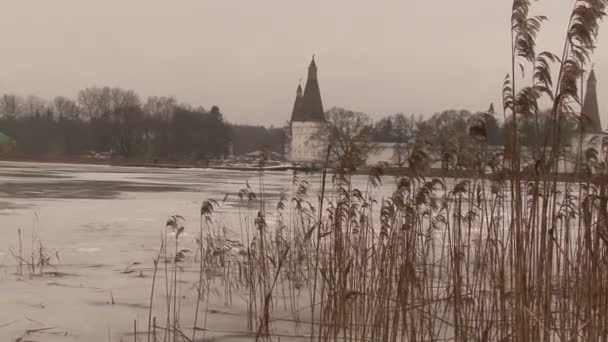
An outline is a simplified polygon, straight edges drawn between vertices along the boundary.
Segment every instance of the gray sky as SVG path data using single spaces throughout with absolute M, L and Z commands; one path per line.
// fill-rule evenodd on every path
M 0 93 L 32 94 L 49 99 L 57 95 L 74 96 L 79 89 L 89 86 L 117 86 L 133 89 L 143 97 L 154 95 L 171 95 L 181 101 L 209 108 L 216 103 L 231 122 L 281 125 L 289 118 L 298 81 L 305 78 L 311 55 L 315 52 L 319 71 L 319 80 L 325 107 L 341 106 L 371 114 L 374 118 L 398 112 L 429 115 L 451 107 L 485 111 L 491 101 L 499 108 L 502 80 L 509 68 L 509 0 L 360 0 L 314 0 L 302 1 L 280 0 L 44 0 L 2 0 L 0 19 L 1 62 L 0 67 Z M 572 0 L 540 0 L 534 7 L 550 18 L 539 38 L 539 50 L 551 49 L 559 55 Z M 602 32 L 594 58 L 598 80 L 600 109 L 604 113 L 608 112 L 608 51 L 608 33 Z M 601 30 L 608 31 L 608 21 Z

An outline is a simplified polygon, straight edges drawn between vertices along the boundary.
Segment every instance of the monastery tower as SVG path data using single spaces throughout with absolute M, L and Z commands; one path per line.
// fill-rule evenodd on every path
M 323 109 L 319 85 L 317 77 L 317 66 L 313 57 L 308 69 L 308 76 L 303 94 L 301 86 L 298 86 L 290 123 L 290 131 L 291 140 L 289 144 L 288 157 L 290 161 L 297 163 L 318 163 L 323 161 L 327 146 L 327 132 L 328 126 Z
M 602 124 L 599 110 L 597 94 L 597 81 L 594 69 L 592 69 L 589 74 L 585 89 L 585 95 L 583 103 L 581 119 L 581 126 L 582 136 L 575 134 L 572 144 L 574 148 L 573 152 L 577 153 L 580 149 L 584 156 L 586 149 L 593 148 L 598 152 L 599 161 L 604 161 L 607 152 L 605 147 L 608 147 L 604 142 L 608 135 L 602 128 Z M 579 141 L 582 137 L 582 146 L 579 145 Z

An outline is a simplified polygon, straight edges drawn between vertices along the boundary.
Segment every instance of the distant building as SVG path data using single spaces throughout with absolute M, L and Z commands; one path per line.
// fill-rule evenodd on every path
M 301 164 L 319 164 L 324 161 L 329 141 L 329 124 L 326 119 L 323 107 L 318 79 L 316 62 L 314 56 L 308 68 L 308 76 L 304 90 L 298 85 L 289 127 L 287 134 L 288 138 L 285 149 L 285 153 L 288 161 Z M 375 165 L 380 162 L 402 165 L 407 158 L 408 145 L 404 143 L 387 143 L 373 142 L 372 152 L 367 157 L 364 163 L 368 166 Z
M 602 124 L 600 116 L 597 94 L 597 81 L 594 70 L 592 69 L 587 80 L 581 118 L 581 129 L 582 137 L 578 134 L 573 137 L 572 147 L 574 148 L 573 153 L 577 154 L 579 150 L 584 154 L 590 148 L 594 148 L 598 153 L 598 157 L 599 161 L 605 161 L 607 151 L 608 133 L 604 132 L 602 128 Z M 581 142 L 582 146 L 578 143 Z
M 0 132 L 0 155 L 10 154 L 11 153 L 15 152 L 16 148 L 16 141 L 4 133 Z
M 275 152 L 262 150 L 257 150 L 250 152 L 241 156 L 240 158 L 245 160 L 254 161 L 266 160 L 267 161 L 280 161 L 284 160 L 283 156 L 280 154 Z
M 584 99 L 582 115 L 585 118 L 582 122 L 582 130 L 584 134 L 603 134 L 602 126 L 599 112 L 599 108 L 597 96 L 597 81 L 594 70 L 592 69 L 587 80 L 587 83 L 585 91 L 585 99 Z
M 318 164 L 324 161 L 329 141 L 329 124 L 326 119 L 323 108 L 317 73 L 317 65 L 313 57 L 308 69 L 308 76 L 304 90 L 298 85 L 289 127 L 287 134 L 286 152 L 287 160 L 294 163 L 307 164 Z M 380 143 L 373 143 L 373 152 L 368 155 L 365 164 L 369 166 L 375 165 L 379 162 L 402 165 L 407 157 L 407 143 Z
M 302 91 L 301 85 L 298 86 L 290 123 L 289 132 L 289 140 L 287 144 L 287 151 L 288 160 L 295 163 L 318 163 L 323 161 L 328 142 L 328 124 L 326 120 L 323 108 L 317 74 L 317 66 L 313 57 L 308 69 L 308 76 L 304 90 Z
M 287 138 L 285 155 L 287 160 L 294 163 L 307 164 L 317 164 L 323 162 L 329 141 L 329 126 L 324 113 L 317 73 L 317 67 L 314 56 L 308 68 L 308 76 L 304 89 L 298 84 L 289 127 L 287 133 Z M 577 167 L 575 158 L 580 148 L 584 156 L 587 149 L 594 148 L 598 153 L 598 161 L 606 161 L 608 153 L 608 133 L 603 131 L 599 110 L 596 85 L 597 81 L 594 70 L 591 70 L 587 82 L 584 102 L 581 115 L 582 145 L 579 145 L 580 135 L 576 134 L 566 152 L 566 158 L 560 161 L 559 169 L 563 172 L 573 172 Z M 406 165 L 413 144 L 403 143 L 386 143 L 374 142 L 373 150 L 367 157 L 365 164 L 369 166 L 382 162 L 394 165 Z M 490 141 L 500 141 L 498 128 L 487 132 Z M 488 110 L 488 114 L 494 115 L 495 111 L 493 103 Z M 438 163 L 434 162 L 433 167 L 441 167 Z M 531 150 L 523 153 L 532 156 Z M 493 145 L 489 148 L 499 148 Z

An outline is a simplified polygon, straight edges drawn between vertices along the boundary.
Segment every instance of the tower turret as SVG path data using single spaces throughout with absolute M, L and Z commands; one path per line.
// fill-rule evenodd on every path
M 308 68 L 308 77 L 302 95 L 302 88 L 298 87 L 291 119 L 288 152 L 289 160 L 293 162 L 302 163 L 316 163 L 323 160 L 325 151 L 327 150 L 328 136 L 327 124 L 323 108 L 317 74 L 317 66 L 313 56 L 312 60 Z
M 302 88 L 300 83 L 297 88 L 296 95 L 292 112 L 291 121 L 298 121 L 298 119 L 301 115 L 302 105 L 303 93 Z
M 582 112 L 583 116 L 582 125 L 582 129 L 583 133 L 601 133 L 602 129 L 598 103 L 596 86 L 597 82 L 594 70 L 592 69 L 588 78 Z

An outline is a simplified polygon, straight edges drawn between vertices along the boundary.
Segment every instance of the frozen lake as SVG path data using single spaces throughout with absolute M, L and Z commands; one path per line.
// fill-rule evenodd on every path
M 2 162 L 0 166 L 0 219 L 3 238 L 0 242 L 0 262 L 7 263 L 7 250 L 15 245 L 18 238 L 16 229 L 21 229 L 25 237 L 33 234 L 42 240 L 46 246 L 58 252 L 64 263 L 115 263 L 129 260 L 151 248 L 157 248 L 159 235 L 169 215 L 179 214 L 186 218 L 186 232 L 191 222 L 198 230 L 198 214 L 202 201 L 209 199 L 222 200 L 227 193 L 231 195 L 221 210 L 228 218 L 238 204 L 236 194 L 249 182 L 257 193 L 259 177 L 255 172 L 191 169 L 159 169 L 57 164 L 15 163 Z M 264 175 L 266 197 L 273 202 L 281 192 L 290 190 L 292 174 L 288 172 L 271 172 Z
M 257 192 L 259 181 L 258 173 L 192 169 L 156 169 L 77 165 L 0 162 L 0 227 L 2 234 L 0 241 L 0 288 L 3 293 L 0 300 L 0 340 L 7 341 L 22 337 L 28 329 L 52 328 L 30 337 L 35 340 L 54 341 L 101 341 L 118 340 L 135 319 L 145 322 L 145 298 L 150 289 L 149 268 L 159 246 L 161 233 L 169 216 L 178 214 L 186 218 L 184 239 L 192 239 L 198 228 L 200 206 L 203 201 L 212 198 L 220 201 L 228 194 L 233 194 L 221 208 L 221 215 L 229 221 L 237 209 L 238 199 L 236 195 L 248 182 Z M 54 266 L 46 269 L 69 274 L 57 279 L 48 276 L 37 278 L 15 276 L 17 262 L 13 254 L 19 249 L 18 228 L 22 231 L 22 247 L 26 256 L 30 253 L 32 244 L 41 243 L 52 258 L 51 262 Z M 266 194 L 270 199 L 277 198 L 281 191 L 290 191 L 292 174 L 288 172 L 271 172 L 264 176 Z M 121 272 L 134 263 L 140 263 L 144 278 Z M 104 305 L 112 295 L 122 305 Z
M 0 341 L 132 341 L 133 323 L 137 322 L 139 333 L 146 331 L 153 274 L 153 261 L 157 254 L 167 220 L 172 215 L 183 215 L 185 232 L 180 237 L 180 248 L 196 250 L 195 240 L 199 230 L 201 204 L 210 198 L 223 203 L 215 212 L 213 225 L 225 227 L 237 242 L 247 228 L 251 229 L 259 208 L 259 202 L 239 199 L 238 192 L 249 185 L 259 198 L 262 184 L 266 201 L 266 221 L 271 230 L 277 218 L 276 205 L 284 192 L 288 203 L 296 190 L 293 172 L 265 172 L 261 179 L 258 172 L 194 169 L 139 168 L 81 165 L 0 162 L 0 291 Z M 205 320 L 208 331 L 203 341 L 250 341 L 252 337 L 247 325 L 246 293 L 235 289 L 233 304 L 228 305 L 220 293 L 225 287 L 222 280 L 210 280 L 211 295 L 206 305 L 209 315 Z M 195 311 L 198 270 L 190 254 L 180 266 L 180 307 L 184 314 L 184 322 L 179 324 L 186 330 L 191 329 L 193 320 L 187 316 Z M 28 270 L 19 275 L 19 255 L 20 246 L 26 263 L 41 247 L 52 265 L 44 267 L 44 275 L 32 275 Z M 352 185 L 364 192 L 368 190 L 379 206 L 384 198 L 395 190 L 394 177 L 384 177 L 382 186 L 377 189 L 367 189 L 367 176 L 355 176 Z M 273 329 L 285 337 L 293 333 L 288 311 L 273 310 Z M 316 206 L 321 183 L 321 174 L 298 174 L 298 178 L 311 184 L 307 199 Z M 152 314 L 162 318 L 165 300 L 157 288 Z M 327 175 L 327 196 L 332 197 L 331 175 Z M 446 179 L 447 192 L 454 188 L 456 179 Z M 299 303 L 304 308 L 309 301 L 304 290 Z M 303 310 L 300 318 L 307 322 L 309 310 Z M 281 339 L 285 341 L 309 340 L 301 337 Z M 168 278 L 161 274 L 156 277 L 162 284 Z M 21 244 L 17 230 L 21 230 Z
M 258 172 L 199 169 L 171 169 L 118 167 L 86 165 L 0 162 L 0 228 L 4 237 L 0 241 L 0 264 L 12 263 L 7 251 L 17 245 L 19 228 L 25 237 L 34 236 L 58 253 L 65 264 L 98 262 L 107 263 L 125 262 L 149 249 L 157 248 L 159 235 L 168 217 L 177 214 L 185 218 L 186 234 L 190 225 L 198 231 L 200 205 L 204 201 L 210 199 L 221 201 L 228 195 L 227 200 L 219 211 L 229 227 L 235 228 L 234 215 L 243 202 L 238 199 L 237 193 L 249 184 L 259 197 L 260 179 Z M 264 196 L 270 206 L 275 206 L 282 191 L 290 197 L 294 191 L 292 183 L 293 175 L 291 171 L 265 172 L 263 178 Z M 314 203 L 320 187 L 321 174 L 309 175 L 300 174 L 299 178 L 306 179 L 311 185 L 310 200 Z M 393 185 L 388 176 L 382 191 L 389 192 Z M 364 188 L 366 177 L 358 176 L 354 183 Z
M 30 339 L 48 341 L 118 341 L 132 331 L 133 321 L 146 322 L 152 260 L 159 248 L 160 237 L 168 217 L 177 214 L 185 218 L 184 243 L 192 245 L 199 226 L 200 203 L 208 199 L 221 200 L 230 195 L 218 213 L 225 224 L 234 231 L 238 231 L 238 211 L 243 209 L 243 203 L 236 194 L 248 184 L 259 194 L 260 181 L 258 172 L 193 169 L 165 169 L 56 164 L 0 162 L 0 272 L 0 340 L 15 340 L 31 329 L 45 329 L 31 333 Z M 19 249 L 18 228 L 22 233 L 22 248 L 26 257 L 41 243 L 53 265 L 47 271 L 61 272 L 59 276 L 48 275 L 41 277 L 17 276 L 17 260 L 14 255 Z M 292 172 L 265 172 L 263 180 L 267 203 L 274 208 L 281 192 L 292 195 Z M 311 183 L 310 200 L 316 201 L 321 175 L 299 175 Z M 234 329 L 234 319 L 218 317 L 215 326 Z M 127 273 L 123 271 L 134 264 L 137 272 Z M 366 177 L 358 177 L 356 183 L 364 185 Z M 388 178 L 386 187 L 393 187 Z

